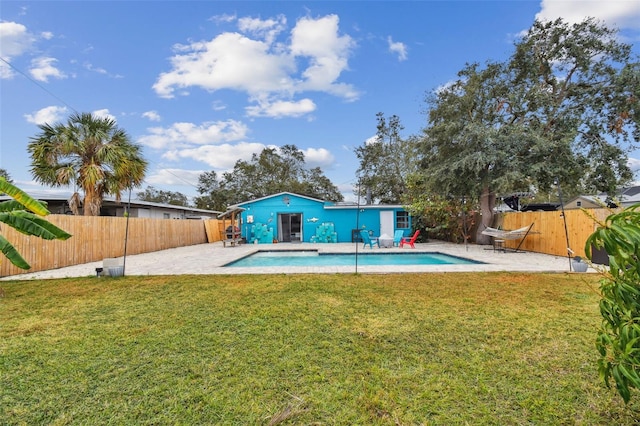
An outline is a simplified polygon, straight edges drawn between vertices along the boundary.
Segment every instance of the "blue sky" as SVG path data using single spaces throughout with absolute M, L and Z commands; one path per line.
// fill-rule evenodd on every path
M 583 1 L 129 1 L 2 1 L 0 10 L 0 168 L 5 168 L 20 187 L 29 190 L 40 189 L 29 172 L 30 160 L 26 148 L 39 123 L 64 121 L 75 111 L 112 116 L 142 149 L 150 164 L 145 185 L 195 196 L 198 177 L 204 171 L 228 172 L 239 158 L 246 160 L 265 147 L 293 144 L 305 152 L 308 166 L 319 166 L 350 200 L 358 163 L 352 150 L 376 134 L 376 112 L 400 116 L 405 136 L 419 133 L 426 123 L 424 94 L 454 79 L 465 63 L 506 59 L 513 51 L 513 39 L 532 24 L 535 18 L 550 19 L 561 17 L 572 23 L 591 15 L 621 29 L 621 36 L 640 54 L 640 2 L 633 0 Z M 632 154 L 633 167 L 640 170 L 640 153 Z

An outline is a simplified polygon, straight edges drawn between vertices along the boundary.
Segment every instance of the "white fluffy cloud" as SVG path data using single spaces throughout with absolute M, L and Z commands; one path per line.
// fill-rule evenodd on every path
M 316 104 L 310 99 L 306 98 L 298 101 L 290 101 L 280 100 L 272 102 L 266 101 L 259 101 L 258 105 L 246 107 L 247 115 L 253 117 L 270 117 L 274 118 L 291 117 L 297 117 L 305 115 L 316 110 Z
M 50 77 L 61 79 L 68 77 L 64 73 L 55 66 L 57 59 L 49 57 L 41 57 L 31 60 L 31 66 L 29 71 L 31 75 L 35 80 L 43 82 L 48 82 Z
M 29 53 L 36 50 L 34 45 L 40 40 L 50 40 L 54 38 L 54 34 L 48 31 L 44 31 L 36 35 L 28 31 L 25 25 L 15 22 L 0 22 L 0 56 L 6 61 L 10 63 L 13 59 Z M 47 82 L 49 78 L 67 78 L 66 74 L 55 66 L 57 59 L 50 57 L 46 57 L 42 56 L 31 60 L 31 64 L 29 72 L 36 81 Z M 5 61 L 0 61 L 0 79 L 11 78 L 15 75 L 14 70 Z
M 260 38 L 264 39 L 267 43 L 271 44 L 280 33 L 286 29 L 286 18 L 284 15 L 280 15 L 275 19 L 271 19 L 263 20 L 255 18 L 249 18 L 247 17 L 238 19 L 238 29 L 244 33 L 248 33 Z
M 147 111 L 142 114 L 142 117 L 146 118 L 151 121 L 157 122 L 161 121 L 161 117 L 158 113 L 157 111 Z
M 295 57 L 307 58 L 309 65 L 302 73 L 304 80 L 298 85 L 304 90 L 312 90 L 323 91 L 352 100 L 358 96 L 350 85 L 335 83 L 342 72 L 348 69 L 348 58 L 356 43 L 347 35 L 339 36 L 339 19 L 337 15 L 330 15 L 319 19 L 303 18 L 298 21 L 291 34 L 291 52 Z
M 24 25 L 14 22 L 0 22 L 0 55 L 5 58 L 10 58 L 22 55 L 28 50 L 29 50 L 35 41 L 35 37 L 27 31 L 27 29 Z
M 606 1 L 596 0 L 541 0 L 541 10 L 535 17 L 542 20 L 554 20 L 561 16 L 566 21 L 570 23 L 580 22 L 587 17 L 593 17 L 603 21 L 610 25 L 620 28 L 627 28 L 640 29 L 640 2 L 636 0 L 610 0 Z
M 226 143 L 217 145 L 207 145 L 184 149 L 168 151 L 162 157 L 168 160 L 175 161 L 181 159 L 190 159 L 202 162 L 217 170 L 231 170 L 238 160 L 249 160 L 253 154 L 261 152 L 265 147 L 265 145 L 258 143 L 239 142 L 241 143 L 231 144 Z
M 92 112 L 92 115 L 98 118 L 108 118 L 114 121 L 117 121 L 115 116 L 114 116 L 110 113 L 108 109 L 99 109 L 101 110 L 96 110 Z
M 390 35 L 387 40 L 390 52 L 395 54 L 398 56 L 398 60 L 401 61 L 408 59 L 408 48 L 404 43 L 400 42 L 394 42 Z
M 206 164 L 212 168 L 221 171 L 231 170 L 238 160 L 250 160 L 252 155 L 261 152 L 266 146 L 260 143 L 246 141 L 248 129 L 244 123 L 233 120 L 206 122 L 201 124 L 187 123 L 189 122 L 175 123 L 168 127 L 154 127 L 147 129 L 148 134 L 137 139 L 137 143 L 163 152 L 161 156 L 164 160 L 177 163 L 183 160 L 192 160 Z M 325 168 L 334 164 L 335 158 L 329 150 L 322 148 L 310 148 L 302 150 L 305 156 L 305 162 L 309 168 L 318 167 Z
M 195 86 L 211 91 L 225 89 L 244 91 L 253 94 L 286 91 L 294 85 L 288 74 L 293 68 L 294 64 L 290 57 L 282 55 L 274 55 L 269 52 L 269 45 L 263 41 L 253 40 L 237 33 L 224 33 L 208 42 L 199 42 L 186 46 L 176 46 L 180 53 L 171 59 L 173 69 L 169 72 L 161 74 L 153 87 L 159 96 L 172 99 L 176 88 L 184 89 Z
M 234 120 L 226 120 L 228 121 L 207 122 L 197 125 L 193 123 L 184 122 L 176 123 L 169 127 L 153 127 L 146 130 L 150 133 L 138 139 L 138 143 L 157 149 L 165 149 L 173 151 L 180 148 L 190 148 L 194 146 L 215 146 L 223 143 L 241 141 L 246 137 L 248 130 L 244 123 Z
M 305 156 L 305 164 L 310 168 L 320 167 L 320 168 L 324 169 L 334 164 L 335 158 L 333 154 L 329 150 L 322 148 L 317 149 L 315 148 L 302 149 Z
M 47 123 L 52 125 L 55 123 L 59 122 L 66 116 L 68 111 L 66 107 L 52 106 L 48 106 L 37 111 L 32 114 L 25 114 L 24 116 L 27 121 L 31 123 L 39 125 Z
M 0 56 L 9 62 L 14 58 L 22 55 L 31 48 L 36 38 L 28 32 L 27 28 L 21 24 L 13 22 L 0 22 Z M 14 71 L 4 62 L 0 62 L 0 78 L 10 78 L 15 75 Z
M 153 88 L 160 97 L 171 98 L 178 92 L 186 95 L 189 88 L 196 87 L 209 91 L 228 89 L 247 93 L 249 101 L 255 103 L 246 109 L 250 116 L 299 116 L 313 111 L 316 105 L 309 99 L 294 99 L 299 93 L 311 91 L 328 93 L 349 100 L 357 99 L 359 94 L 351 85 L 337 81 L 348 67 L 348 59 L 355 44 L 351 37 L 339 33 L 339 19 L 335 14 L 319 18 L 300 18 L 290 32 L 290 38 L 278 43 L 277 38 L 286 28 L 286 19 L 282 16 L 266 20 L 251 18 L 238 18 L 238 32 L 225 32 L 208 41 L 200 41 L 173 47 L 176 53 L 171 59 L 172 69 L 159 75 Z

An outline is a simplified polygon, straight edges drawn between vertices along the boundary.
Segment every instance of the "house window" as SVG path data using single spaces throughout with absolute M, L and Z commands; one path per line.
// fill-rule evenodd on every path
M 166 219 L 170 219 L 170 214 L 168 213 L 163 213 L 163 218 Z
M 410 227 L 409 222 L 409 213 L 405 211 L 397 211 L 396 214 L 396 229 L 407 229 Z
M 577 203 L 577 207 L 581 207 L 581 203 L 582 205 L 581 201 L 577 201 L 576 205 Z

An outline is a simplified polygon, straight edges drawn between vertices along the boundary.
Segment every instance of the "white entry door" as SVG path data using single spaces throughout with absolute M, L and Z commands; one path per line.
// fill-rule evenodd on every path
M 380 211 L 380 235 L 386 234 L 391 237 L 393 237 L 395 228 L 394 219 L 394 211 Z

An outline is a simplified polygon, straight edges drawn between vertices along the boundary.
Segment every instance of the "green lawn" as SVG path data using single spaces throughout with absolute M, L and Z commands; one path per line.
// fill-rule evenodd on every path
M 521 425 L 525 424 L 632 425 L 640 420 L 640 394 L 635 393 L 629 407 L 600 381 L 596 368 L 595 334 L 599 324 L 597 276 L 582 274 L 451 273 L 447 274 L 227 276 L 179 276 L 71 279 L 0 282 L 0 318 L 0 424 L 240 424 L 449 425 L 460 424 Z

